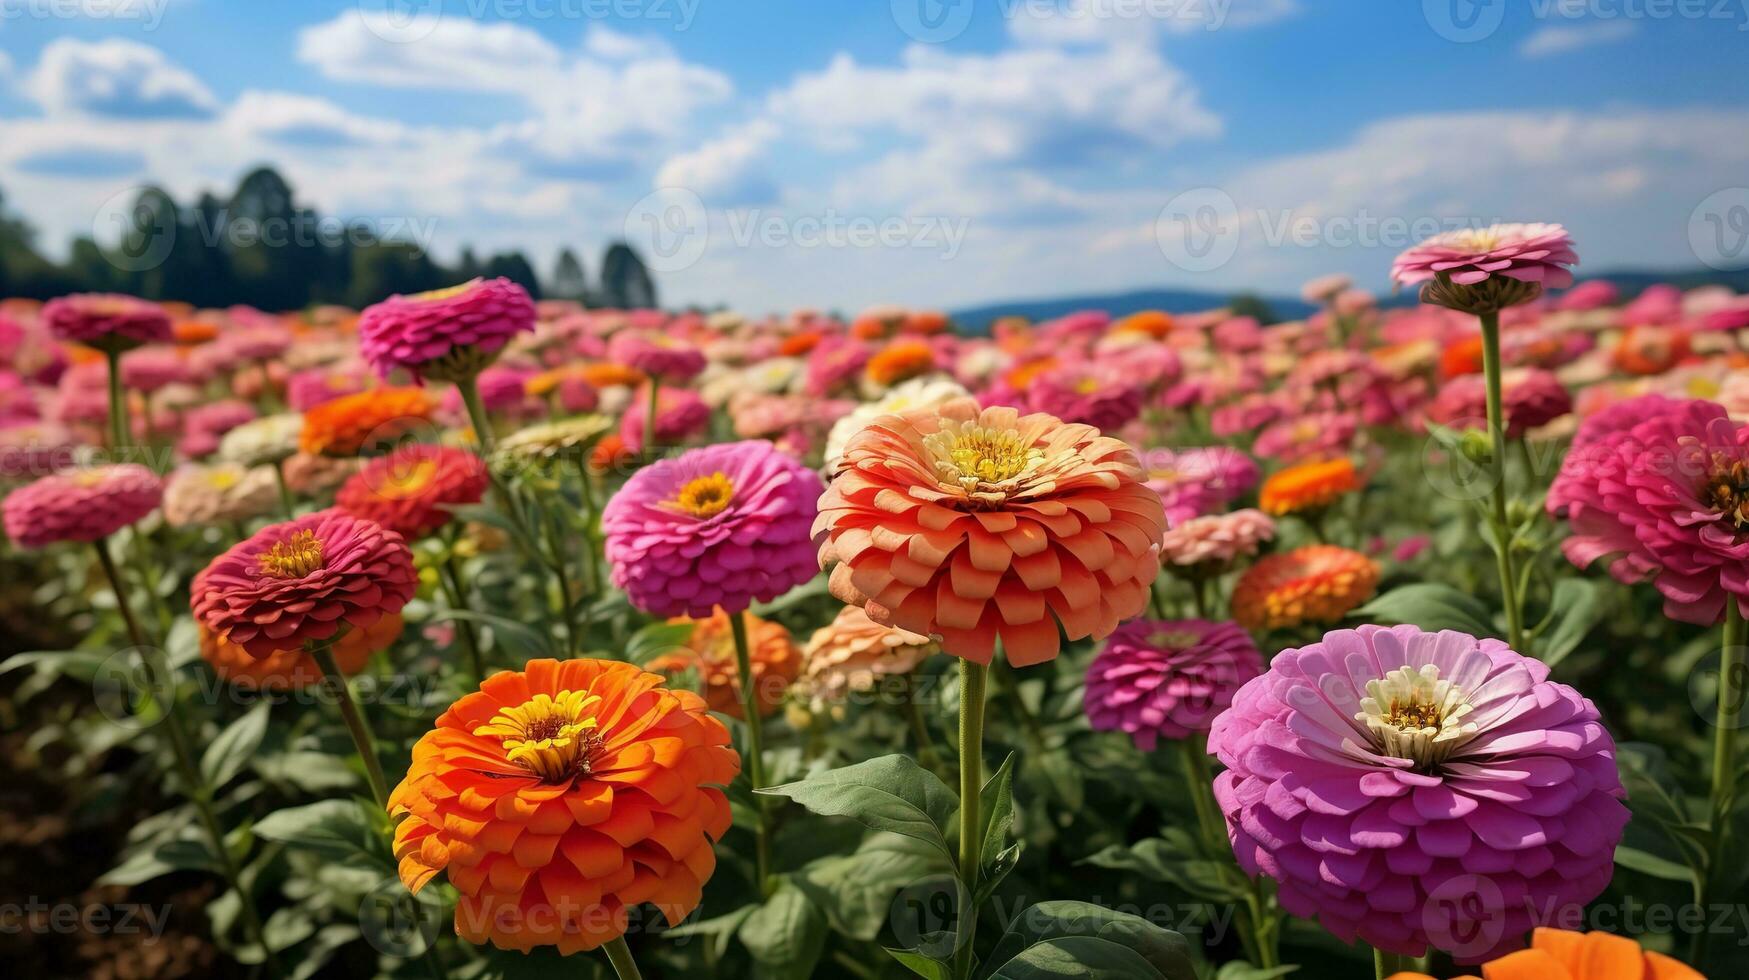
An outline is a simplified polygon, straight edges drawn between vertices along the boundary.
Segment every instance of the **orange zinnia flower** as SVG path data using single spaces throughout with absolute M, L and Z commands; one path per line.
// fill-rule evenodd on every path
M 944 311 L 912 311 L 901 328 L 904 333 L 919 335 L 932 335 L 946 332 L 951 325 L 950 319 Z
M 1052 659 L 1059 653 L 1059 625 L 1069 639 L 1101 638 L 1144 609 L 1157 566 L 1165 524 L 1161 498 L 1143 483 L 1144 474 L 1131 448 L 1091 427 L 1004 407 L 980 408 L 972 399 L 958 399 L 939 406 L 878 418 L 849 440 L 838 475 L 823 496 L 814 529 L 823 566 L 832 565 L 830 591 L 844 602 L 864 606 L 872 620 L 925 636 L 939 636 L 945 652 L 983 664 L 990 662 L 999 636 L 1009 661 L 1019 667 Z
M 1483 369 L 1483 340 L 1479 333 L 1458 340 L 1445 347 L 1440 356 L 1440 373 L 1442 377 L 1448 379 L 1464 375 L 1481 373 Z
M 358 455 L 361 451 L 397 440 L 431 419 L 436 403 L 423 389 L 407 387 L 384 387 L 337 398 L 312 408 L 305 413 L 299 444 L 300 451 L 311 454 L 343 457 Z
M 1539 926 L 1533 933 L 1532 947 L 1492 961 L 1482 966 L 1483 980 L 1706 980 L 1702 974 L 1674 959 L 1655 952 L 1645 952 L 1632 940 L 1600 932 L 1585 933 Z M 1389 980 L 1434 980 L 1424 974 L 1404 972 L 1395 974 Z M 1478 980 L 1472 976 L 1457 977 L 1453 980 Z
M 578 374 L 592 386 L 598 389 L 617 386 L 638 387 L 645 383 L 647 376 L 636 368 L 612 362 L 595 362 L 578 367 Z
M 623 662 L 538 659 L 521 672 L 502 671 L 456 702 L 414 746 L 409 773 L 390 796 L 389 812 L 400 818 L 393 841 L 402 881 L 415 893 L 442 870 L 459 894 L 454 926 L 463 940 L 523 951 L 554 945 L 564 954 L 593 949 L 626 933 L 628 908 L 649 901 L 674 925 L 699 905 L 703 885 L 715 869 L 714 843 L 731 825 L 730 807 L 722 789 L 740 770 L 726 727 L 695 693 L 666 689 L 660 677 Z
M 323 672 L 312 656 L 300 648 L 275 651 L 262 658 L 252 657 L 240 646 L 202 626 L 198 627 L 200 652 L 219 678 L 241 688 L 271 691 L 300 690 L 323 682 Z M 362 670 L 374 654 L 392 644 L 401 632 L 404 623 L 399 613 L 383 615 L 367 627 L 349 630 L 331 648 L 337 665 L 343 674 L 350 676 Z
M 1130 332 L 1142 333 L 1157 339 L 1165 337 L 1173 329 L 1174 321 L 1170 314 L 1160 310 L 1144 310 L 1127 316 L 1118 321 L 1112 328 L 1113 333 Z
M 1333 545 L 1310 545 L 1260 559 L 1241 576 L 1234 588 L 1231 602 L 1233 619 L 1250 630 L 1290 627 L 1305 623 L 1333 623 L 1372 596 L 1378 582 L 1379 566 L 1361 553 Z
M 784 338 L 779 347 L 779 354 L 788 357 L 799 357 L 807 354 L 817 347 L 823 338 L 823 334 L 818 331 L 810 331 L 796 333 Z
M 1352 461 L 1345 457 L 1331 460 L 1305 463 L 1286 468 L 1270 476 L 1260 489 L 1259 506 L 1266 513 L 1277 516 L 1324 507 L 1346 494 L 1360 489 L 1362 485 Z
M 935 366 L 935 355 L 929 344 L 921 340 L 902 340 L 893 343 L 873 355 L 865 366 L 866 376 L 878 385 L 889 387 L 905 380 L 930 372 Z
M 669 621 L 676 624 L 695 624 L 685 646 L 650 660 L 647 669 L 672 676 L 690 670 L 696 671 L 711 710 L 737 718 L 744 717 L 730 617 L 719 609 L 711 618 L 699 620 L 677 617 Z M 785 691 L 796 680 L 801 668 L 801 653 L 785 626 L 747 613 L 749 655 L 761 716 L 769 716 L 780 706 Z
M 1633 326 L 1624 332 L 1613 352 L 1613 358 L 1617 366 L 1625 372 L 1640 376 L 1660 374 L 1669 370 L 1691 353 L 1691 345 L 1687 335 L 1678 328 L 1651 326 Z

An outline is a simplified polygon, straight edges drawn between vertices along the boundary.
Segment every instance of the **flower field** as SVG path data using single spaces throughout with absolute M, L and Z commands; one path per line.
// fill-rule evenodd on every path
M 1272 325 L 1225 310 L 1000 320 L 983 336 L 930 311 L 878 307 L 852 317 L 586 309 L 493 277 L 352 309 L 206 310 L 103 293 L 0 303 L 5 747 L 16 782 L 0 810 L 0 889 L 50 895 L 87 918 L 21 911 L 20 976 L 808 978 L 1269 980 L 1280 976 L 1612 980 L 1749 976 L 1749 803 L 1742 799 L 1749 587 L 1749 296 L 1574 280 L 1577 248 L 1559 225 L 1504 225 L 1440 235 L 1402 253 L 1390 272 L 1403 294 L 1382 302 L 1337 276 L 1305 284 L 1315 316 Z M 149 935 L 88 928 L 91 909 L 144 909 Z

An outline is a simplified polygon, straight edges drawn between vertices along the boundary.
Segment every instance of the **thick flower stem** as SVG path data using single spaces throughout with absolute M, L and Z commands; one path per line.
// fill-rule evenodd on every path
M 983 777 L 982 752 L 986 684 L 989 667 L 961 657 L 960 668 L 959 768 L 960 772 L 959 873 L 967 906 L 960 910 L 960 933 L 956 940 L 954 975 L 962 980 L 971 977 L 975 958 L 974 943 L 978 914 L 975 900 L 981 862 L 982 833 L 980 803 Z
M 342 716 L 357 750 L 362 758 L 373 797 L 380 806 L 387 807 L 389 792 L 388 785 L 375 749 L 375 741 L 369 726 L 352 695 L 349 682 L 340 671 L 332 653 L 331 642 L 313 646 L 310 652 L 322 670 L 327 681 L 335 690 Z
M 147 672 L 153 700 L 157 702 L 185 792 L 193 804 L 226 879 L 238 896 L 242 920 L 250 942 L 261 947 L 269 974 L 276 977 L 282 975 L 275 955 L 266 942 L 263 923 L 252 896 L 242 885 L 241 871 L 227 846 L 223 829 L 212 806 L 212 790 L 203 777 L 196 761 L 192 741 L 181 719 L 174 682 L 160 652 L 146 644 L 145 636 L 129 604 L 126 590 L 110 551 L 107 539 L 98 539 L 94 544 L 100 563 L 109 582 L 130 640 L 139 652 Z
M 588 595 L 598 594 L 605 577 L 600 570 L 600 545 L 596 535 L 597 511 L 593 481 L 587 457 L 579 457 L 576 464 L 579 480 L 579 496 L 584 524 L 583 529 L 584 553 L 582 561 L 583 569 L 583 584 Z
M 939 776 L 943 775 L 942 763 L 936 751 L 925 720 L 916 701 L 916 671 L 904 674 L 903 703 L 917 752 L 919 762 L 925 767 Z
M 1226 826 L 1212 793 L 1213 776 L 1208 760 L 1206 736 L 1199 734 L 1179 742 L 1183 751 L 1188 789 L 1209 856 L 1218 860 L 1221 855 L 1231 853 Z M 1241 940 L 1250 962 L 1264 970 L 1280 966 L 1275 920 L 1269 910 L 1266 887 L 1261 880 L 1247 878 L 1246 908 L 1241 911 L 1242 927 Z
M 1511 530 L 1508 523 L 1508 492 L 1505 470 L 1505 457 L 1507 448 L 1502 400 L 1502 374 L 1498 313 L 1484 313 L 1479 316 L 1483 339 L 1483 364 L 1486 382 L 1486 409 L 1491 448 L 1493 522 L 1496 540 L 1496 557 L 1508 634 L 1508 644 L 1514 651 L 1528 655 L 1523 632 L 1522 617 L 1511 552 Z
M 748 735 L 748 744 L 746 772 L 753 792 L 757 822 L 755 827 L 756 843 L 756 868 L 759 886 L 763 894 L 769 886 L 769 844 L 765 798 L 757 792 L 764 787 L 762 744 L 762 723 L 759 707 L 757 684 L 753 674 L 745 611 L 729 614 L 736 658 L 737 676 Z
M 295 516 L 295 500 L 285 476 L 283 460 L 276 460 L 272 467 L 275 479 L 282 511 L 285 518 L 291 521 Z
M 1374 956 L 1375 976 L 1376 980 L 1383 980 L 1409 968 L 1411 961 L 1405 957 L 1379 949 L 1374 948 Z
M 566 652 L 568 658 L 574 658 L 578 655 L 580 638 L 575 609 L 576 598 L 573 592 L 565 546 L 565 536 L 559 518 L 548 512 L 546 522 L 549 529 L 549 546 L 552 551 L 552 566 L 556 576 L 561 606 L 561 617 L 566 629 Z
M 623 937 L 619 935 L 602 946 L 619 980 L 641 980 L 641 974 Z
M 656 458 L 656 438 L 657 416 L 659 404 L 659 387 L 658 378 L 652 374 L 649 381 L 650 391 L 643 428 L 643 456 L 651 462 Z
M 120 362 L 122 352 L 112 349 L 107 351 L 110 442 L 112 462 L 121 462 L 123 452 L 130 438 L 131 428 L 129 424 L 127 398 L 123 388 Z
M 478 392 L 477 379 L 473 377 L 463 377 L 454 382 L 463 402 L 482 455 L 489 460 L 495 448 L 495 435 L 490 418 L 485 409 Z
M 452 550 L 451 554 L 445 558 L 439 570 L 439 577 L 451 610 L 465 612 L 468 608 L 465 597 L 467 593 L 463 577 Z M 454 621 L 469 663 L 473 683 L 476 687 L 486 677 L 479 639 L 472 621 L 458 616 Z
M 1745 621 L 1736 597 L 1727 595 L 1725 620 L 1721 629 L 1721 655 L 1715 721 L 1715 741 L 1711 779 L 1711 818 L 1714 831 L 1711 863 L 1702 882 L 1701 907 L 1708 908 L 1711 880 L 1717 876 L 1724 854 L 1724 844 L 1734 806 L 1736 775 L 1736 725 L 1740 723 L 1746 695 L 1745 674 L 1749 672 L 1749 662 L 1745 658 Z M 1701 929 L 1693 935 L 1689 963 L 1700 970 L 1705 961 L 1708 929 Z

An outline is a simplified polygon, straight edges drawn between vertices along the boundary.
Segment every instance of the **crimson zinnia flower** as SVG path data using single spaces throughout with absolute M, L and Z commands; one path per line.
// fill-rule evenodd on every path
M 352 515 L 373 521 L 407 538 L 416 538 L 447 524 L 454 516 L 449 507 L 480 503 L 489 481 L 486 466 L 476 454 L 456 448 L 422 444 L 403 447 L 387 456 L 372 460 L 343 484 L 335 497 L 336 506 Z
M 171 322 L 160 306 L 126 294 L 69 294 L 50 301 L 42 307 L 40 320 L 54 338 L 105 350 L 120 351 L 146 343 L 167 342 L 173 339 Z
M 493 360 L 514 335 L 534 329 L 536 309 L 525 288 L 503 277 L 492 279 L 476 279 L 453 287 L 412 295 L 395 295 L 362 311 L 358 326 L 361 353 L 384 378 L 399 367 L 417 378 L 430 377 L 443 381 L 474 377 Z

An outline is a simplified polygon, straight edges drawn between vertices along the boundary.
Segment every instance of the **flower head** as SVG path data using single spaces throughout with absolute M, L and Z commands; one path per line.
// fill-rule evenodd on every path
M 604 507 L 602 518 L 606 556 L 613 565 L 613 580 L 638 608 L 657 615 L 707 617 L 719 606 L 729 613 L 741 613 L 755 600 L 770 601 L 817 573 L 809 533 L 822 487 L 818 475 L 765 442 L 747 441 L 701 447 L 637 471 Z
M 902 382 L 927 375 L 936 369 L 935 351 L 927 341 L 915 338 L 905 338 L 893 342 L 872 355 L 864 367 L 865 376 L 878 389 L 884 390 Z
M 1291 627 L 1304 623 L 1333 623 L 1371 597 L 1376 587 L 1380 570 L 1375 562 L 1359 552 L 1332 545 L 1309 545 L 1283 553 L 1265 556 L 1245 571 L 1235 585 L 1231 600 L 1234 619 L 1251 630 Z
M 1503 224 L 1477 229 L 1462 229 L 1438 234 L 1403 252 L 1393 263 L 1391 279 L 1401 285 L 1425 284 L 1420 298 L 1426 303 L 1480 315 L 1534 299 L 1546 288 L 1563 288 L 1573 283 L 1570 267 L 1579 261 L 1564 227 L 1554 224 Z
M 1347 494 L 1361 489 L 1363 484 L 1352 461 L 1345 457 L 1291 466 L 1273 474 L 1264 482 L 1259 495 L 1259 505 L 1266 513 L 1277 516 L 1324 508 Z
M 417 538 L 447 524 L 454 517 L 450 507 L 480 503 L 489 481 L 486 466 L 475 453 L 452 447 L 418 444 L 401 447 L 389 455 L 371 460 L 341 486 L 334 501 L 337 507 L 356 517 L 371 520 L 407 538 Z
M 939 651 L 938 645 L 925 636 L 883 625 L 871 619 L 862 606 L 843 606 L 832 622 L 814 632 L 804 648 L 804 673 L 799 686 L 818 704 L 843 701 L 850 693 L 872 691 L 884 677 L 910 674 L 929 656 Z
M 204 626 L 199 626 L 200 653 L 220 679 L 240 688 L 272 691 L 304 689 L 324 683 L 323 671 L 313 656 L 299 647 L 278 650 L 262 658 L 253 657 L 241 647 Z M 361 672 L 375 654 L 391 645 L 402 632 L 403 620 L 398 613 L 383 616 L 366 628 L 347 631 L 332 647 L 335 663 L 343 675 L 349 676 Z
M 1084 706 L 1092 729 L 1123 732 L 1130 736 L 1139 750 L 1152 751 L 1160 738 L 1181 739 L 1209 729 L 1217 715 L 1226 709 L 1242 684 L 1263 672 L 1263 660 L 1250 636 L 1235 623 L 1194 620 L 1171 621 L 1140 619 L 1120 626 L 1104 644 L 1088 669 Z
M 1058 417 L 1068 423 L 1086 424 L 1106 432 L 1113 432 L 1139 417 L 1143 406 L 1144 386 L 1114 369 L 1091 363 L 1077 363 L 1057 367 L 1039 374 L 1026 389 L 1026 404 L 1033 410 Z
M 1502 405 L 1505 416 L 1505 430 L 1508 437 L 1517 438 L 1570 412 L 1573 404 L 1570 393 L 1550 371 L 1536 368 L 1513 368 L 1502 372 Z M 1480 428 L 1486 425 L 1486 380 L 1481 374 L 1465 374 L 1451 379 L 1443 384 L 1429 412 L 1434 420 L 1445 425 L 1468 422 L 1471 426 Z
M 1122 620 L 1142 612 L 1158 568 L 1158 543 L 1165 524 L 1159 497 L 1145 486 L 1135 455 L 1126 445 L 1089 427 L 963 400 L 877 419 L 849 441 L 839 473 L 819 503 L 820 565 L 831 566 L 830 591 L 846 603 L 863 605 L 874 621 L 940 639 L 945 652 L 981 663 L 989 663 L 999 637 L 1010 662 L 1022 666 L 1055 658 L 1060 648 L 1059 625 L 1071 640 L 1108 635 Z
M 107 350 L 125 350 L 142 344 L 171 341 L 173 335 L 170 319 L 158 305 L 126 294 L 69 294 L 50 301 L 42 307 L 40 318 L 50 335 L 58 339 Z
M 393 841 L 402 881 L 416 893 L 441 871 L 460 895 L 454 920 L 458 935 L 470 942 L 526 951 L 544 945 L 566 954 L 595 948 L 626 933 L 628 909 L 649 901 L 676 925 L 696 908 L 715 865 L 714 844 L 728 829 L 732 815 L 723 789 L 740 770 L 727 730 L 696 694 L 664 688 L 660 677 L 623 662 L 531 660 L 522 671 L 497 673 L 449 708 L 414 746 L 409 773 L 390 795 L 389 811 L 400 818 Z
M 1584 933 L 1539 925 L 1533 932 L 1530 947 L 1489 961 L 1482 966 L 1483 980 L 1706 980 L 1703 975 L 1671 957 L 1644 950 L 1634 940 L 1601 932 Z M 1394 975 L 1387 980 L 1434 980 L 1424 974 L 1403 972 Z M 1478 980 L 1473 977 L 1459 977 L 1454 980 Z
M 616 333 L 609 342 L 607 352 L 609 358 L 649 376 L 653 376 L 669 382 L 684 382 L 697 376 L 706 367 L 706 356 L 696 346 L 676 340 L 662 332 L 626 330 Z
M 1414 626 L 1362 626 L 1277 655 L 1265 674 L 1248 682 L 1213 725 L 1208 748 L 1227 768 L 1213 785 L 1237 857 L 1244 870 L 1276 879 L 1281 903 L 1292 914 L 1314 918 L 1345 942 L 1358 937 L 1383 950 L 1418 956 L 1430 944 L 1466 961 L 1477 961 L 1519 943 L 1536 915 L 1569 913 L 1601 892 L 1612 876 L 1614 851 L 1628 818 L 1612 740 L 1592 703 L 1568 686 L 1548 680 L 1548 666 L 1509 650 L 1503 642 L 1450 631 L 1427 633 Z
M 233 462 L 213 465 L 189 464 L 172 473 L 164 487 L 163 504 L 165 522 L 172 526 L 209 526 L 250 520 L 272 512 L 278 502 L 277 484 L 271 470 L 264 468 L 249 468 Z
M 586 460 L 597 443 L 615 428 L 613 421 L 602 415 L 583 415 L 575 417 L 535 424 L 519 430 L 499 440 L 497 444 L 499 458 L 508 461 L 541 465 L 560 462 L 575 462 Z
M 397 612 L 411 599 L 418 585 L 411 554 L 401 536 L 374 523 L 331 509 L 266 527 L 213 560 L 191 582 L 191 606 L 197 621 L 259 658 L 277 651 L 328 640 L 346 628 L 365 629 L 382 617 Z
M 412 295 L 395 295 L 362 311 L 358 326 L 361 353 L 383 378 L 397 369 L 405 369 L 416 378 L 431 377 L 442 381 L 473 377 L 493 361 L 507 342 L 518 333 L 534 330 L 535 307 L 525 288 L 503 277 L 492 279 L 479 279 L 444 289 Z
M 709 426 L 711 410 L 695 391 L 684 388 L 661 387 L 657 396 L 655 435 L 659 443 L 675 444 L 702 432 Z M 626 449 L 634 454 L 643 452 L 644 420 L 648 410 L 649 393 L 645 389 L 636 395 L 621 418 L 619 433 Z
M 1243 452 L 1227 447 L 1201 447 L 1182 450 L 1159 448 L 1144 451 L 1142 457 L 1147 473 L 1147 485 L 1160 495 L 1170 526 L 1223 508 L 1256 485 L 1261 474 L 1256 462 Z
M 92 542 L 103 538 L 151 513 L 160 504 L 163 484 L 148 468 L 137 464 L 113 464 L 45 476 L 8 494 L 0 508 L 6 533 L 20 548 L 35 549 L 61 542 Z
M 1240 559 L 1255 556 L 1263 544 L 1274 539 L 1275 523 L 1269 516 L 1256 509 L 1247 508 L 1232 512 L 1192 518 L 1175 524 L 1164 533 L 1161 549 L 1162 562 L 1170 568 L 1218 572 Z
M 306 412 L 299 440 L 299 450 L 306 453 L 333 456 L 353 456 L 394 442 L 429 421 L 436 406 L 434 400 L 421 389 L 385 387 L 374 389 L 326 402 Z
M 282 413 L 254 419 L 231 428 L 220 437 L 217 453 L 221 460 L 249 467 L 273 465 L 288 459 L 298 451 L 300 437 L 304 428 L 304 417 L 297 413 Z
M 709 617 L 695 620 L 679 618 L 671 622 L 693 625 L 682 647 L 651 659 L 645 668 L 669 676 L 691 671 L 697 674 L 701 692 L 712 710 L 731 717 L 744 718 L 743 701 L 730 616 L 720 610 Z M 788 630 L 780 623 L 764 620 L 748 612 L 739 614 L 745 616 L 754 691 L 761 715 L 771 715 L 781 703 L 785 691 L 799 674 L 802 662 L 801 653 Z

